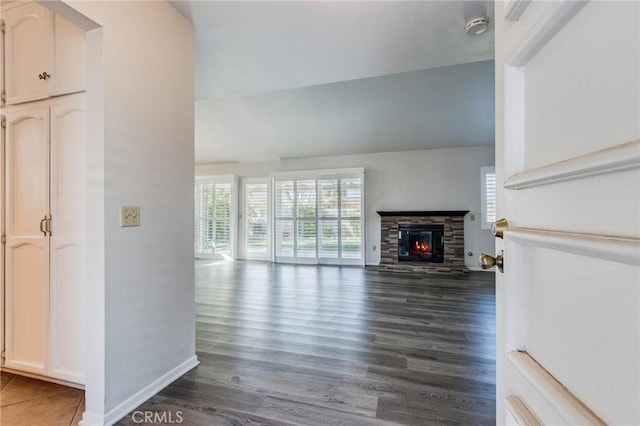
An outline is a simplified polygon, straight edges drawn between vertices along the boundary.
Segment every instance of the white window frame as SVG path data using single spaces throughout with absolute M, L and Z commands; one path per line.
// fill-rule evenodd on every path
M 230 214 L 230 249 L 228 254 L 216 253 L 210 254 L 194 253 L 195 257 L 198 258 L 223 259 L 232 260 L 237 258 L 237 250 L 238 208 L 238 177 L 234 175 L 209 175 L 205 176 L 196 176 L 195 181 L 196 185 L 200 183 L 231 183 Z M 194 220 L 198 221 L 198 216 L 196 216 Z
M 364 168 L 350 168 L 346 169 L 334 169 L 302 171 L 280 172 L 272 174 L 272 213 L 272 229 L 274 233 L 273 240 L 272 257 L 273 261 L 285 263 L 300 263 L 352 265 L 364 266 L 366 257 L 366 225 L 365 220 L 366 216 L 365 205 L 365 172 Z M 345 178 L 360 178 L 362 191 L 361 196 L 360 216 L 361 236 L 361 256 L 359 259 L 343 258 L 339 256 L 338 258 L 319 258 L 319 239 L 316 233 L 316 258 L 304 258 L 285 256 L 277 256 L 275 232 L 276 228 L 276 182 L 281 181 L 316 180 L 316 227 L 320 220 L 318 214 L 320 193 L 317 181 L 327 179 L 342 179 Z M 294 216 L 294 230 L 296 225 L 296 221 Z
M 272 179 L 269 177 L 258 177 L 254 178 L 242 178 L 242 192 L 241 197 L 242 201 L 239 225 L 239 248 L 239 256 L 244 259 L 261 260 L 272 260 L 272 254 L 273 244 L 272 239 L 273 215 L 274 211 L 272 203 Z M 267 252 L 264 254 L 249 253 L 247 245 L 248 241 L 247 238 L 248 234 L 247 223 L 247 193 L 246 188 L 248 184 L 267 184 L 267 221 L 266 225 L 267 241 Z
M 486 167 L 481 167 L 481 230 L 491 230 L 492 223 L 497 220 L 495 213 L 496 191 L 495 166 L 488 166 Z M 491 195 L 491 191 L 489 191 L 487 179 L 489 175 L 493 175 L 493 205 L 494 203 L 493 215 L 489 210 L 490 201 L 488 197 Z

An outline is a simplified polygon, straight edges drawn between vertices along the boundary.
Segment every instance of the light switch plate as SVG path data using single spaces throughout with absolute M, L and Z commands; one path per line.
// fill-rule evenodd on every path
M 123 227 L 140 226 L 140 206 L 120 206 L 120 226 Z

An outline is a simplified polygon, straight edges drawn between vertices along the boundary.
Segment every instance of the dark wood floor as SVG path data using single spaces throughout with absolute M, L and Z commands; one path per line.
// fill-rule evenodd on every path
M 459 279 L 436 276 L 425 278 L 379 272 L 374 268 L 289 265 L 245 261 L 213 263 L 198 261 L 196 269 L 197 348 L 200 365 L 137 409 L 165 413 L 190 425 L 283 425 L 362 425 L 495 424 L 495 311 L 493 274 L 477 273 Z M 121 421 L 121 425 L 136 424 L 130 416 Z

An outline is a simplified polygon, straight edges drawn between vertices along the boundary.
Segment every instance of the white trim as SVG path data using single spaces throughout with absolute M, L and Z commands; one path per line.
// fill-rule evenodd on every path
M 233 183 L 236 176 L 233 174 L 227 174 L 223 175 L 201 175 L 195 176 L 195 180 L 198 181 L 211 181 L 217 183 Z
M 14 374 L 26 377 L 37 379 L 41 381 L 49 382 L 63 385 L 65 386 L 83 390 L 86 388 L 83 384 L 76 382 L 50 376 L 27 372 L 20 369 L 14 369 L 7 366 L 0 366 L 0 371 Z
M 541 366 L 529 355 L 525 352 L 520 352 L 514 351 L 506 354 L 507 358 L 512 364 L 528 381 L 553 407 L 566 421 L 566 424 L 587 425 L 604 425 L 605 423 L 594 414 L 565 387 L 559 382 Z
M 551 184 L 558 182 L 593 176 L 608 174 L 627 170 L 640 168 L 640 140 L 635 140 L 590 153 L 515 174 L 509 177 L 504 184 L 505 189 L 517 190 Z
M 564 1 L 557 2 L 549 12 L 539 20 L 529 33 L 524 37 L 522 41 L 507 57 L 504 65 L 520 67 L 525 66 L 585 5 L 589 1 Z
M 542 424 L 535 414 L 531 410 L 523 400 L 519 397 L 511 395 L 507 397 L 505 401 L 505 407 L 507 411 L 519 425 L 536 426 L 542 426 Z
M 364 175 L 365 171 L 364 167 L 357 167 L 353 168 L 333 169 L 306 170 L 274 172 L 270 175 L 277 180 L 280 178 L 294 178 L 298 177 L 307 178 L 314 178 L 332 176 L 355 175 Z
M 504 20 L 512 22 L 517 21 L 524 13 L 531 2 L 531 0 L 505 0 L 503 9 L 504 15 Z
M 134 409 L 152 397 L 163 389 L 199 364 L 198 358 L 194 355 L 130 397 L 111 410 L 103 416 L 96 413 L 85 412 L 79 426 L 100 426 L 105 425 L 109 426 L 114 424 L 125 416 Z
M 571 253 L 589 257 L 602 259 L 629 265 L 640 266 L 640 238 L 611 237 L 588 234 L 582 234 L 519 228 L 509 228 L 504 231 L 505 242 L 517 242 Z M 508 263 L 505 270 L 509 267 Z

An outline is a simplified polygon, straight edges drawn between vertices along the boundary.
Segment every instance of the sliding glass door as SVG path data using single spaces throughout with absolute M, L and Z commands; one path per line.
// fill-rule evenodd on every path
M 231 237 L 231 227 L 232 182 L 221 181 L 213 178 L 196 179 L 195 192 L 195 256 L 201 258 L 228 257 L 231 253 L 232 242 Z
M 363 196 L 363 174 L 341 174 L 306 176 L 295 178 L 280 176 L 275 177 L 275 261 L 283 262 L 364 265 L 363 247 L 363 231 L 364 217 L 362 213 L 364 201 Z
M 245 236 L 243 257 L 248 259 L 271 260 L 270 217 L 270 178 L 248 178 L 243 181 L 244 207 L 244 236 Z

